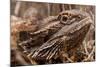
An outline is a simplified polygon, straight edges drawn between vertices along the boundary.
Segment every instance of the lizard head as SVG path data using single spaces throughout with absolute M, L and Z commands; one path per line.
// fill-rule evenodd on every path
M 53 36 L 52 36 L 54 39 L 58 37 L 62 37 L 65 36 L 66 38 L 67 44 L 69 47 L 69 48 L 73 46 L 73 47 L 83 42 L 83 41 L 86 36 L 86 35 L 88 32 L 93 21 L 92 20 L 88 14 L 84 12 L 79 11 L 75 10 L 77 11 L 73 10 L 68 10 L 70 11 L 62 12 L 63 13 L 59 14 L 58 19 L 59 19 L 61 23 L 66 24 L 63 28 L 62 26 L 62 29 L 57 33 Z

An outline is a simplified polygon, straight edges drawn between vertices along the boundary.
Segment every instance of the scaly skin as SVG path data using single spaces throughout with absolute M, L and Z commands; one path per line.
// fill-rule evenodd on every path
M 43 37 L 44 38 L 49 35 L 49 38 L 41 45 L 43 46 L 41 46 L 35 50 L 36 51 L 28 55 L 29 59 L 30 57 L 32 62 L 32 60 L 40 61 L 41 60 L 45 60 L 47 61 L 53 59 L 51 58 L 58 59 L 56 58 L 61 56 L 64 57 L 68 59 L 66 53 L 69 50 L 74 48 L 75 47 L 79 46 L 83 41 L 90 27 L 91 23 L 91 19 L 87 13 L 76 10 L 67 10 L 69 11 L 65 11 L 59 14 L 56 21 L 54 22 L 52 22 L 47 25 L 43 28 L 31 34 L 34 36 L 38 39 L 38 37 L 39 39 L 42 35 Z M 59 25 L 59 27 L 55 27 L 58 25 Z M 51 35 L 51 31 L 53 31 L 52 33 Z M 61 26 L 62 25 L 64 26 Z

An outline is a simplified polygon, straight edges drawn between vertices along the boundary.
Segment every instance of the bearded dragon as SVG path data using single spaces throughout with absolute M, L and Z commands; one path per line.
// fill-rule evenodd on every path
M 62 56 L 66 58 L 67 58 L 66 52 L 69 50 L 74 48 L 75 47 L 79 46 L 83 41 L 90 27 L 92 22 L 90 16 L 85 12 L 84 12 L 77 10 L 66 10 L 68 11 L 61 12 L 57 17 L 56 21 L 54 22 L 52 22 L 47 25 L 41 29 L 31 34 L 36 37 L 37 35 L 38 37 L 37 39 L 41 37 L 43 35 L 40 35 L 41 33 L 45 35 L 43 36 L 44 38 L 48 35 L 50 35 L 48 39 L 45 41 L 44 42 L 42 45 L 33 52 L 32 52 L 27 56 L 30 57 L 31 62 L 32 60 L 39 61 L 43 60 L 47 61 L 53 59 L 58 59 L 56 58 Z M 51 31 L 53 31 L 52 33 L 51 35 Z M 47 34 L 44 34 L 45 33 Z

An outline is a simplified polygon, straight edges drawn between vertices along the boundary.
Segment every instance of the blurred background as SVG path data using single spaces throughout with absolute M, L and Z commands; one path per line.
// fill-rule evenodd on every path
M 95 6 L 89 5 L 83 5 L 69 4 L 64 4 L 54 3 L 56 4 L 52 3 L 46 3 L 38 2 L 32 3 L 34 2 L 29 2 L 21 1 L 23 2 L 15 0 L 11 0 L 11 15 L 16 15 L 20 17 L 22 17 L 24 15 L 25 11 L 29 9 L 29 8 L 33 8 L 37 10 L 39 14 L 43 17 L 51 16 L 54 15 L 52 16 L 56 15 L 60 14 L 58 13 L 65 10 L 69 10 L 76 9 L 82 10 L 87 12 L 90 13 L 92 12 L 94 15 L 95 11 Z

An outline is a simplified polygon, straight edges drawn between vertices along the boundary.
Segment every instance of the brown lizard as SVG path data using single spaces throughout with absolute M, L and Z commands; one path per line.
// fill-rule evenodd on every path
M 92 22 L 90 17 L 89 16 L 89 15 L 84 12 L 83 12 L 76 10 L 69 10 L 64 12 L 63 12 L 57 17 L 59 18 L 64 21 L 60 21 L 60 23 L 66 25 L 62 27 L 60 27 L 62 28 L 55 33 L 56 34 L 51 35 L 49 39 L 38 48 L 37 48 L 35 52 L 28 55 L 31 59 L 31 61 L 34 60 L 38 61 L 43 60 L 47 61 L 53 59 L 58 59 L 56 58 L 61 56 L 64 57 L 68 59 L 67 55 L 66 54 L 67 51 L 74 48 L 75 47 L 79 46 L 81 44 L 85 37 L 90 27 L 91 23 Z M 44 28 L 43 30 L 37 31 L 34 33 L 32 34 L 40 33 L 40 32 L 45 30 Z M 63 18 L 59 17 L 62 15 L 63 15 Z M 47 29 L 46 27 L 46 31 L 48 31 Z M 68 16 L 67 18 L 65 17 Z

